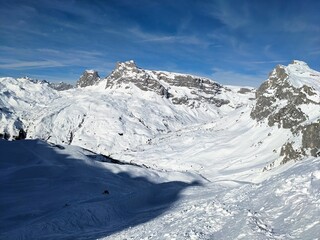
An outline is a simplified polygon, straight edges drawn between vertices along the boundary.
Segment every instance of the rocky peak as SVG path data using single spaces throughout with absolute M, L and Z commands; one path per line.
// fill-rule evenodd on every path
M 285 161 L 308 153 L 313 156 L 317 155 L 319 151 L 320 139 L 320 134 L 311 134 L 310 130 L 319 129 L 319 116 L 314 117 L 313 111 L 319 112 L 320 112 L 320 73 L 309 68 L 305 62 L 295 60 L 287 66 L 279 65 L 270 73 L 268 80 L 263 83 L 256 91 L 256 103 L 251 113 L 251 117 L 258 121 L 262 121 L 266 120 L 269 126 L 277 126 L 280 128 L 290 129 L 293 135 L 301 136 L 300 144 L 294 144 L 288 141 L 284 146 L 281 153 Z M 295 150 L 292 146 L 296 146 Z M 311 111 L 307 109 L 314 109 Z
M 126 69 L 136 69 L 137 67 L 136 63 L 132 60 L 124 62 L 117 62 L 116 67 L 116 69 L 121 70 L 119 71 Z
M 153 91 L 161 95 L 162 95 L 163 91 L 163 86 L 155 79 L 151 77 L 147 71 L 137 67 L 137 66 L 133 60 L 123 62 L 118 62 L 115 68 L 110 75 L 106 77 L 106 88 L 116 88 L 123 87 L 128 90 L 133 85 L 144 91 Z
M 251 117 L 259 121 L 264 119 L 268 119 L 268 123 L 271 127 L 276 123 L 278 123 L 280 127 L 289 128 L 293 127 L 297 124 L 306 120 L 305 114 L 299 109 L 299 105 L 311 103 L 314 104 L 320 104 L 320 94 L 317 84 L 320 84 L 320 75 L 319 73 L 309 68 L 306 63 L 296 60 L 287 66 L 279 65 L 271 72 L 267 81 L 266 81 L 257 89 L 256 94 L 257 101 L 255 106 L 251 113 Z M 288 119 L 289 114 L 292 118 Z
M 100 80 L 100 77 L 97 71 L 93 70 L 85 70 L 83 74 L 81 76 L 79 80 L 77 81 L 76 86 L 77 87 L 84 87 L 96 85 Z
M 138 68 L 133 60 L 125 62 L 118 62 L 115 68 L 112 72 L 106 79 L 106 88 L 121 88 L 130 89 L 133 85 L 144 91 L 152 91 L 170 100 L 174 104 L 181 104 L 193 107 L 199 106 L 203 101 L 211 104 L 214 104 L 219 107 L 230 102 L 226 100 L 217 98 L 223 88 L 221 85 L 207 78 L 197 77 L 191 75 L 166 72 L 162 71 L 154 71 Z

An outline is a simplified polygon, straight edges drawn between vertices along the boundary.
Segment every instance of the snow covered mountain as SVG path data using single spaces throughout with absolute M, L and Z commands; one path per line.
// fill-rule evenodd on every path
M 97 238 L 111 235 L 110 239 L 124 239 L 131 235 L 135 239 L 151 238 L 158 239 L 224 239 L 313 239 L 318 231 L 319 212 L 312 210 L 319 202 L 320 109 L 320 73 L 309 68 L 305 62 L 295 61 L 287 66 L 279 65 L 270 74 L 268 79 L 257 89 L 223 85 L 206 78 L 183 74 L 141 69 L 132 61 L 117 63 L 111 74 L 102 80 L 96 71 L 85 71 L 75 88 L 64 91 L 57 91 L 40 82 L 33 82 L 26 79 L 0 78 L 0 133 L 11 139 L 18 135 L 20 129 L 25 129 L 28 139 L 41 139 L 52 145 L 37 141 L 0 142 L 6 157 L 2 166 L 5 172 L 3 189 L 17 177 L 17 183 L 25 181 L 26 175 L 16 175 L 16 169 L 27 169 L 35 165 L 31 160 L 36 156 L 42 168 L 50 173 L 45 179 L 46 185 L 64 174 L 46 166 L 60 166 L 64 169 L 78 168 L 86 190 L 93 194 L 87 197 L 81 194 L 75 207 L 63 209 L 59 213 L 43 217 L 45 205 L 34 212 L 28 212 L 25 205 L 21 211 L 35 224 L 31 229 L 49 229 L 42 234 L 52 237 L 68 237 L 64 231 L 70 231 L 70 237 Z M 146 195 L 141 193 L 136 180 L 114 178 L 107 174 L 106 178 L 118 193 L 126 182 L 130 182 L 132 189 L 121 195 L 116 195 L 110 203 L 111 209 L 100 205 L 105 203 L 86 183 L 98 183 L 91 177 L 104 171 L 119 172 L 120 167 L 128 175 L 138 176 L 146 180 L 141 184 L 146 187 Z M 9 209 L 2 221 L 13 220 L 5 225 L 5 237 L 12 235 L 15 221 L 18 217 Z M 19 221 L 21 227 L 16 236 L 35 236 L 35 232 Z M 27 165 L 18 166 L 20 161 L 9 164 L 14 148 L 19 148 L 17 158 Z M 66 199 L 78 194 L 72 190 L 57 205 L 68 204 Z M 131 199 L 122 205 L 127 207 L 120 209 L 117 203 L 122 196 Z M 98 170 L 82 175 L 86 168 L 98 164 Z M 100 161 L 116 162 L 130 165 L 106 165 Z M 90 228 L 77 235 L 75 231 L 83 228 L 89 222 Z M 12 193 L 12 199 L 24 197 L 26 193 Z M 77 170 L 65 170 L 73 176 L 78 174 Z M 24 149 L 34 149 L 29 154 L 23 155 Z M 57 189 L 64 185 L 64 180 L 58 181 Z M 299 215 L 299 225 L 291 221 Z M 68 225 L 65 219 L 71 217 L 73 224 Z M 295 202 L 300 206 L 287 206 L 284 202 L 291 204 Z M 163 196 L 152 197 L 158 190 Z M 194 225 L 187 224 L 191 219 L 196 219 Z M 76 162 L 69 165 L 68 156 Z M 9 202 L 3 201 L 0 207 L 7 206 Z M 111 217 L 117 219 L 114 224 L 110 222 Z M 79 215 L 84 216 L 83 221 L 78 221 Z M 30 183 L 35 181 L 30 172 Z M 234 230 L 228 229 L 230 225 L 235 226 Z M 198 182 L 202 187 L 190 183 Z M 38 215 L 40 221 L 33 222 Z M 58 160 L 47 156 L 55 155 Z M 155 181 L 162 187 L 155 187 Z M 58 209 L 50 208 L 53 213 Z M 64 179 L 71 183 L 73 179 Z M 154 215 L 150 211 L 160 213 Z M 35 190 L 34 194 L 41 194 Z M 185 223 L 181 216 L 185 216 Z
M 3 106 L 15 110 L 14 118 L 23 122 L 15 128 L 3 121 L 3 131 L 8 131 L 12 136 L 17 134 L 18 128 L 22 125 L 27 130 L 29 138 L 39 138 L 55 143 L 61 143 L 77 145 L 106 155 L 134 147 L 146 143 L 156 136 L 166 133 L 176 131 L 186 126 L 205 123 L 211 120 L 216 119 L 243 105 L 247 105 L 253 95 L 251 91 L 244 93 L 237 93 L 241 89 L 224 87 L 210 80 L 182 74 L 173 74 L 162 72 L 155 72 L 138 69 L 133 62 L 118 63 L 116 68 L 109 77 L 92 86 L 84 87 L 61 92 L 54 92 L 48 88 L 48 98 L 44 99 L 36 97 L 32 98 L 34 103 L 28 103 L 32 109 L 16 106 Z M 25 79 L 4 79 L 8 89 L 7 98 L 18 98 L 19 105 L 26 104 L 21 96 L 26 93 L 14 92 L 14 86 L 25 85 Z M 46 91 L 30 85 L 24 87 L 24 92 L 47 96 Z M 148 77 L 148 81 L 143 80 Z
M 290 129 L 292 135 L 283 146 L 280 154 L 283 158 L 282 163 L 286 162 L 293 159 L 299 159 L 307 155 L 316 156 L 320 156 L 320 73 L 310 69 L 306 63 L 299 61 L 294 61 L 287 67 L 280 65 L 275 68 L 271 73 L 268 80 L 262 84 L 256 92 L 257 102 L 250 116 L 258 121 L 267 121 L 269 126 L 278 126 L 279 128 Z

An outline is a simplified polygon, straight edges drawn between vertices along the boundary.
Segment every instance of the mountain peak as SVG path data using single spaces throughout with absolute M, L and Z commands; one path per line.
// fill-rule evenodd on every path
M 117 62 L 116 67 L 116 69 L 120 69 L 120 70 L 125 68 L 128 69 L 136 69 L 137 67 L 137 66 L 134 60 L 128 60 L 130 61 L 121 62 Z
M 276 125 L 280 128 L 289 129 L 294 136 L 300 136 L 300 139 L 294 138 L 287 141 L 283 146 L 280 154 L 283 158 L 282 163 L 286 162 L 293 159 L 298 159 L 306 155 L 317 156 L 320 145 L 320 140 L 319 135 L 312 134 L 320 128 L 319 118 L 314 115 L 314 112 L 319 112 L 320 106 L 320 73 L 309 68 L 305 62 L 295 60 L 287 66 L 279 65 L 273 70 L 269 76 L 268 80 L 263 83 L 256 91 L 256 103 L 251 112 L 251 117 L 258 121 L 267 120 L 268 125 L 272 127 Z M 297 143 L 295 148 L 293 143 Z M 301 144 L 297 144 L 299 140 Z
M 76 86 L 77 87 L 85 87 L 95 85 L 100 81 L 100 77 L 97 71 L 93 70 L 85 70 L 83 74 L 81 76 L 79 80 L 77 81 Z
M 290 65 L 295 65 L 304 66 L 308 66 L 306 62 L 298 60 L 293 60 Z

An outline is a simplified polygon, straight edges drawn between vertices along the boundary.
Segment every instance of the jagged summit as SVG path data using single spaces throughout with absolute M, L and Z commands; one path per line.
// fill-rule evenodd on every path
M 79 88 L 90 86 L 96 85 L 100 80 L 100 77 L 97 71 L 93 70 L 85 70 L 83 74 L 81 76 L 79 80 L 77 81 L 76 86 L 77 87 L 81 87 Z
M 147 70 L 137 67 L 136 63 L 132 60 L 124 62 L 118 62 L 115 68 L 110 75 L 106 77 L 106 88 L 115 89 L 122 88 L 127 89 L 131 89 L 135 87 L 143 91 L 154 92 L 170 100 L 174 104 L 181 104 L 193 107 L 199 106 L 200 102 L 205 102 L 219 106 L 230 103 L 228 100 L 219 98 L 218 96 L 222 91 L 227 90 L 223 86 L 207 78 L 199 77 L 187 74 L 174 73 L 163 71 L 157 71 Z
M 121 62 L 117 62 L 116 67 L 116 69 L 120 69 L 120 70 L 125 68 L 129 68 L 133 69 L 137 68 L 137 66 L 134 60 L 128 60 L 130 61 Z

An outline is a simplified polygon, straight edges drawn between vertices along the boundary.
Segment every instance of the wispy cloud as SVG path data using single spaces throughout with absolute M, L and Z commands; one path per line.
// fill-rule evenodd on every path
M 230 1 L 218 0 L 212 2 L 209 7 L 209 14 L 220 21 L 221 22 L 227 27 L 231 29 L 234 29 L 245 26 L 249 21 L 249 12 L 248 5 L 244 2 L 236 7 L 234 6 L 234 2 Z
M 209 43 L 205 40 L 192 35 L 173 35 L 157 34 L 146 32 L 141 31 L 139 28 L 132 28 L 128 31 L 142 42 L 148 42 L 169 43 L 177 43 L 181 44 L 198 45 L 207 46 Z
M 0 64 L 0 69 L 9 69 L 16 70 L 25 69 L 44 68 L 52 68 L 66 66 L 56 61 L 51 61 L 45 60 L 43 61 L 16 61 L 9 63 Z
M 73 67 L 77 67 L 83 69 L 88 68 L 92 68 L 104 73 L 110 71 L 113 67 L 115 63 L 104 59 L 104 53 L 97 51 L 73 50 L 62 50 L 47 48 L 30 49 L 26 49 L 14 48 L 6 46 L 1 46 L 0 50 L 3 53 L 0 57 L 0 69 L 17 71 L 22 70 L 28 70 L 51 68 Z
M 248 61 L 245 63 L 250 64 L 262 64 L 277 63 L 283 63 L 289 61 L 287 60 L 267 60 L 265 61 Z

